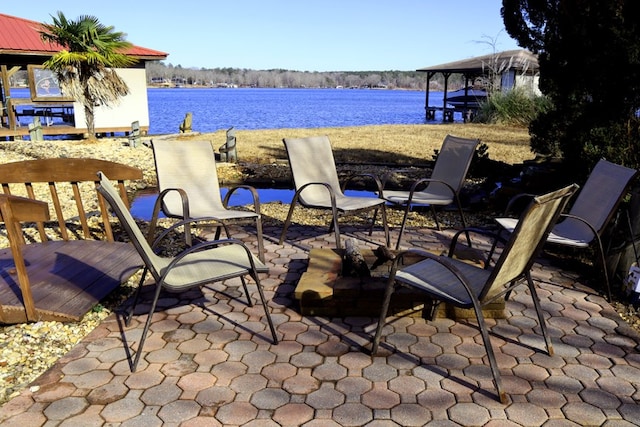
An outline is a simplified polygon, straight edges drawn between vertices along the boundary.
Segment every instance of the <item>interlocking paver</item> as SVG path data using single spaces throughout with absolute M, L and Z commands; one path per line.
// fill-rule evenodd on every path
M 169 424 L 173 423 L 177 424 L 195 417 L 197 416 L 200 410 L 200 405 L 194 401 L 181 399 L 180 400 L 176 400 L 162 406 L 157 416 L 162 419 L 165 423 Z
M 231 402 L 222 406 L 221 406 L 217 412 L 216 417 L 223 425 L 243 425 L 252 420 L 255 419 L 258 413 L 258 409 L 249 402 Z
M 140 399 L 145 405 L 158 406 L 165 405 L 179 398 L 182 393 L 182 389 L 175 384 L 175 378 L 173 382 L 168 378 L 161 384 L 150 388 L 143 391 Z
M 264 388 L 253 393 L 251 398 L 251 402 L 256 408 L 261 409 L 274 410 L 290 402 L 290 394 L 281 388 L 270 387 L 268 388 Z
M 345 402 L 353 403 L 356 402 L 360 402 L 361 396 L 373 387 L 373 383 L 370 381 L 360 376 L 354 377 L 351 376 L 340 380 L 336 383 L 336 389 L 345 395 Z
M 87 396 L 87 401 L 92 405 L 105 405 L 116 401 L 125 397 L 129 389 L 121 382 L 114 381 L 92 390 Z
M 404 403 L 406 404 L 401 404 L 391 409 L 391 419 L 402 426 L 423 426 L 431 420 L 431 415 L 428 408 L 426 408 L 418 404 L 412 404 Z
M 474 403 L 462 403 L 453 406 L 449 410 L 449 415 L 451 420 L 465 426 L 481 426 L 490 420 L 490 414 L 487 409 Z
M 397 392 L 387 389 L 386 384 L 375 384 L 374 382 L 373 389 L 366 392 L 362 395 L 362 403 L 368 407 L 374 409 L 390 409 L 400 404 L 401 403 L 400 396 Z
M 565 414 L 566 418 L 581 425 L 603 425 L 606 419 L 602 410 L 595 406 L 582 402 L 575 403 L 569 403 L 562 408 L 563 413 Z
M 346 403 L 334 409 L 333 414 L 333 419 L 343 426 L 362 426 L 373 420 L 373 413 L 372 409 L 362 404 L 354 403 Z
M 347 369 L 338 363 L 337 362 L 337 358 L 333 357 L 325 358 L 323 363 L 313 368 L 312 375 L 322 381 L 336 381 L 347 376 L 348 372 Z
M 141 414 L 145 408 L 145 404 L 141 401 L 135 393 L 130 393 L 122 399 L 106 405 L 100 414 L 104 419 L 108 423 L 124 422 Z
M 527 426 L 542 426 L 547 419 L 547 414 L 544 408 L 535 405 L 531 403 L 515 403 L 504 409 L 509 419 L 516 423 Z
M 82 413 L 90 404 L 83 397 L 65 397 L 65 398 L 52 402 L 44 411 L 44 413 L 49 420 L 63 420 L 69 417 Z
M 308 252 L 301 246 L 267 244 L 270 273 L 261 275 L 281 344 L 272 346 L 261 305 L 248 306 L 238 279 L 179 295 L 163 294 L 136 373 L 132 373 L 116 316 L 107 319 L 35 383 L 39 388 L 27 389 L 0 407 L 0 422 L 3 426 L 76 425 L 100 425 L 143 426 L 180 425 L 186 427 L 238 425 L 274 427 L 283 425 L 392 427 L 417 425 L 444 426 L 474 425 L 511 426 L 632 425 L 640 418 L 640 336 L 619 318 L 607 302 L 582 284 L 577 273 L 560 271 L 547 262 L 534 264 L 533 277 L 545 280 L 537 284 L 556 353 L 546 356 L 536 316 L 524 288 L 515 291 L 505 306 L 506 318 L 486 320 L 509 401 L 505 406 L 496 400 L 493 379 L 475 320 L 458 322 L 441 317 L 431 321 L 415 317 L 388 317 L 379 354 L 373 357 L 367 352 L 378 319 L 354 316 L 339 318 L 301 315 L 293 295 L 297 281 L 307 267 Z M 301 245 L 332 248 L 334 242 L 327 230 L 293 225 L 289 238 L 295 237 Z M 146 317 L 150 287 L 125 332 L 126 345 L 135 356 Z M 428 230 L 408 230 L 408 239 L 431 251 L 445 250 L 450 230 L 441 233 Z M 372 243 L 361 243 L 373 249 L 383 239 L 382 232 L 375 231 Z M 257 301 L 255 285 L 249 282 L 251 299 Z M 280 229 L 271 226 L 271 233 L 277 241 Z M 244 233 L 250 244 L 253 235 Z

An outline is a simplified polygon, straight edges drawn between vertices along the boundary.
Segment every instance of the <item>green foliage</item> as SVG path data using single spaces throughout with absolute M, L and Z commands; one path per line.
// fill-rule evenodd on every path
M 563 157 L 564 163 L 578 173 L 590 170 L 599 158 L 604 157 L 631 167 L 640 167 L 637 156 L 630 153 L 638 146 L 637 113 L 640 107 L 640 3 L 636 0 L 567 0 L 556 2 L 533 2 L 525 0 L 503 0 L 502 14 L 507 31 L 521 46 L 539 54 L 540 76 L 540 89 L 551 100 L 551 108 L 537 117 L 531 124 L 532 148 L 538 153 Z
M 126 67 L 135 63 L 137 59 L 122 53 L 133 45 L 125 40 L 125 33 L 114 31 L 114 27 L 102 25 L 97 18 L 89 15 L 84 15 L 74 20 L 68 20 L 62 12 L 57 12 L 51 24 L 42 24 L 41 36 L 42 40 L 60 45 L 63 49 L 44 62 L 44 66 L 54 72 L 65 94 L 84 105 L 88 131 L 95 136 L 94 117 L 94 106 L 99 105 L 111 105 L 129 92 L 127 85 L 112 68 Z
M 474 121 L 484 123 L 518 126 L 529 126 L 532 121 L 541 113 L 547 111 L 551 107 L 550 102 L 546 97 L 532 95 L 523 90 L 517 89 L 506 92 L 494 92 L 481 104 L 477 115 Z

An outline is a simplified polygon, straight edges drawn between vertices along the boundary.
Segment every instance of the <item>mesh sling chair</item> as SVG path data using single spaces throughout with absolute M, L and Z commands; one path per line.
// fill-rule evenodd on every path
M 377 353 L 392 294 L 397 284 L 408 286 L 422 291 L 435 300 L 448 303 L 461 308 L 473 308 L 481 334 L 500 401 L 506 403 L 506 395 L 502 387 L 500 374 L 482 311 L 483 306 L 508 293 L 525 280 L 531 295 L 549 355 L 553 355 L 553 349 L 534 284 L 529 271 L 547 236 L 568 200 L 577 188 L 575 184 L 545 195 L 534 198 L 523 214 L 492 269 L 477 266 L 452 258 L 457 240 L 464 230 L 457 232 L 454 236 L 448 256 L 442 255 L 438 256 L 422 250 L 412 249 L 399 254 L 392 266 L 375 335 L 373 339 L 372 354 Z M 405 253 L 418 254 L 426 259 L 399 269 L 399 263 Z
M 161 202 L 158 206 L 167 217 L 183 219 L 206 217 L 214 218 L 225 230 L 229 238 L 228 222 L 255 222 L 259 257 L 264 263 L 264 248 L 259 197 L 257 192 L 252 186 L 240 185 L 230 188 L 223 201 L 221 196 L 216 166 L 215 154 L 211 143 L 206 141 L 153 140 L 152 144 Z M 233 193 L 240 189 L 250 191 L 253 198 L 253 211 L 248 211 L 228 208 L 228 202 Z M 150 227 L 150 237 L 155 231 L 159 210 L 154 210 Z M 191 244 L 191 236 L 190 223 L 185 226 L 186 243 Z M 220 237 L 220 227 L 217 228 L 216 238 Z
M 338 214 L 354 214 L 368 210 L 374 210 L 369 236 L 371 234 L 378 210 L 381 210 L 386 246 L 390 244 L 385 203 L 383 199 L 379 198 L 348 196 L 343 193 L 346 181 L 341 188 L 338 178 L 334 157 L 328 136 L 317 136 L 302 138 L 285 138 L 283 142 L 285 146 L 294 182 L 295 191 L 279 242 L 282 245 L 293 214 L 294 209 L 298 203 L 306 208 L 329 209 L 332 213 L 332 222 L 329 229 L 335 232 L 336 247 L 341 248 Z M 366 175 L 375 181 L 379 192 L 382 188 L 379 179 L 370 175 Z
M 438 230 L 441 230 L 434 206 L 446 206 L 456 204 L 464 229 L 467 225 L 460 202 L 459 195 L 475 152 L 480 139 L 470 139 L 447 135 L 444 140 L 430 177 L 421 179 L 414 182 L 408 191 L 396 190 L 383 190 L 381 197 L 391 203 L 404 207 L 405 210 L 396 246 L 399 249 L 405 228 L 408 215 L 413 205 L 429 205 Z
M 103 173 L 99 172 L 100 183 L 97 189 L 110 206 L 144 262 L 144 269 L 135 299 L 126 315 L 125 322 L 129 326 L 146 274 L 151 272 L 156 284 L 155 293 L 131 368 L 132 373 L 136 370 L 159 297 L 163 289 L 172 292 L 179 292 L 206 285 L 208 283 L 240 277 L 249 305 L 253 305 L 244 277 L 248 275 L 255 281 L 274 344 L 278 343 L 275 329 L 272 322 L 258 274 L 269 271 L 267 267 L 251 254 L 248 248 L 240 241 L 233 239 L 216 240 L 192 246 L 174 257 L 162 257 L 156 254 L 153 249 L 160 240 L 177 227 L 188 221 L 198 221 L 199 219 L 185 220 L 175 224 L 160 235 L 153 246 L 149 244 L 112 184 Z
M 601 159 L 595 166 L 570 209 L 568 213 L 561 215 L 561 219 L 553 228 L 547 239 L 548 243 L 585 249 L 592 245 L 596 247 L 596 256 L 600 257 L 597 262 L 601 264 L 609 301 L 612 297 L 609 276 L 606 266 L 605 251 L 602 241 L 602 237 L 616 211 L 630 184 L 637 174 L 637 170 L 624 167 Z M 501 227 L 509 232 L 514 231 L 518 220 L 513 218 L 497 218 L 496 220 Z M 511 207 L 520 197 L 525 196 L 531 197 L 531 195 L 520 195 L 512 199 L 507 207 L 507 213 Z

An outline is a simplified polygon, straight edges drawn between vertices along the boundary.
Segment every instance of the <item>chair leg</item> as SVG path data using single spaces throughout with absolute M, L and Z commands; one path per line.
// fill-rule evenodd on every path
M 527 284 L 529 288 L 530 292 L 538 318 L 539 323 L 541 328 L 546 345 L 548 355 L 553 357 L 554 351 L 553 346 L 549 335 L 547 329 L 546 322 L 543 315 L 541 307 L 539 298 L 536 291 L 535 286 L 529 272 L 526 275 Z
M 261 217 L 259 214 L 256 218 L 256 229 L 258 249 L 258 257 L 264 264 L 265 260 L 263 234 Z
M 608 301 L 611 302 L 612 300 L 612 294 L 610 285 L 609 276 L 607 269 L 606 259 L 602 242 L 599 235 L 596 232 L 595 237 L 596 243 L 598 247 L 597 250 L 600 255 L 600 261 L 603 272 L 608 297 Z
M 398 239 L 396 245 L 396 249 L 397 251 L 400 247 L 402 237 L 405 230 L 406 222 L 411 207 L 410 203 L 407 203 L 404 214 L 399 233 Z
M 340 249 L 342 247 L 341 244 L 341 239 L 338 221 L 338 214 L 336 206 L 334 206 L 336 205 L 332 206 L 332 227 L 329 229 L 333 228 L 334 229 L 336 244 L 336 248 Z
M 462 223 L 462 225 L 463 229 L 467 229 L 467 225 L 465 216 L 464 215 L 458 194 L 456 194 L 455 197 L 456 202 L 458 210 Z M 468 245 L 470 247 L 472 246 L 469 232 L 465 231 L 466 236 Z
M 506 404 L 507 400 L 506 394 L 503 390 L 501 382 L 501 378 L 497 363 L 488 332 L 485 324 L 484 317 L 482 313 L 482 309 L 476 299 L 474 302 L 474 309 L 476 316 L 487 355 L 494 379 L 495 386 L 497 391 L 498 397 L 501 403 Z
M 245 294 L 247 298 L 247 302 L 248 306 L 252 307 L 253 306 L 253 302 L 250 297 L 250 296 L 246 283 L 244 276 L 242 276 L 240 277 L 242 285 L 244 289 Z
M 277 345 L 279 341 L 278 340 L 275 328 L 270 315 L 264 294 L 263 288 L 258 276 L 256 272 L 251 275 L 254 280 L 256 284 L 261 301 L 261 303 L 264 309 L 267 320 L 272 336 L 274 345 Z
M 391 297 L 394 291 L 395 287 L 395 276 L 397 265 L 395 261 L 385 289 L 382 306 L 376 330 L 373 341 L 371 352 L 372 355 L 376 355 L 379 347 L 379 343 L 381 338 L 382 330 L 385 325 Z
M 297 202 L 297 195 L 295 195 L 293 200 L 292 200 L 288 214 L 284 224 L 279 243 L 279 245 L 282 245 L 284 241 L 288 227 L 289 227 L 294 209 L 295 206 Z
M 435 223 L 436 225 L 436 229 L 439 231 L 441 231 L 441 227 L 439 223 L 436 210 L 434 205 L 430 205 L 430 209 Z
M 142 287 L 145 279 L 149 269 L 145 266 L 142 273 L 141 278 L 139 282 L 138 287 L 135 294 L 134 299 L 128 309 L 125 313 L 125 324 L 127 327 L 130 325 L 133 314 L 141 293 Z
M 156 286 L 156 290 L 152 304 L 143 330 L 135 357 L 133 362 L 131 366 L 131 372 L 136 372 L 137 366 L 141 357 L 142 351 L 150 325 L 152 321 L 153 314 L 154 314 L 158 299 L 162 289 L 161 285 L 157 283 Z
M 385 237 L 386 246 L 389 247 L 390 245 L 390 236 L 388 222 L 387 214 L 386 209 L 386 207 L 383 203 L 381 210 L 381 212 Z
M 371 236 L 375 223 L 377 216 L 378 210 L 377 207 L 374 211 L 371 223 L 369 230 L 369 236 Z

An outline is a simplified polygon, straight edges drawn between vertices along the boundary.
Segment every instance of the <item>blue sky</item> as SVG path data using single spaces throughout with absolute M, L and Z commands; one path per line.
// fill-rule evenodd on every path
M 396 0 L 389 2 L 366 0 L 236 0 L 154 1 L 118 0 L 87 2 L 72 0 L 3 1 L 0 12 L 41 22 L 51 22 L 51 16 L 59 10 L 72 20 L 81 15 L 94 15 L 103 23 L 127 34 L 127 39 L 135 44 L 169 53 L 168 63 L 185 67 L 268 69 L 275 68 L 304 71 L 359 71 L 410 70 L 492 53 L 494 44 L 497 51 L 520 48 L 506 33 L 500 14 L 501 0 L 455 0 L 451 1 L 415 0 Z

